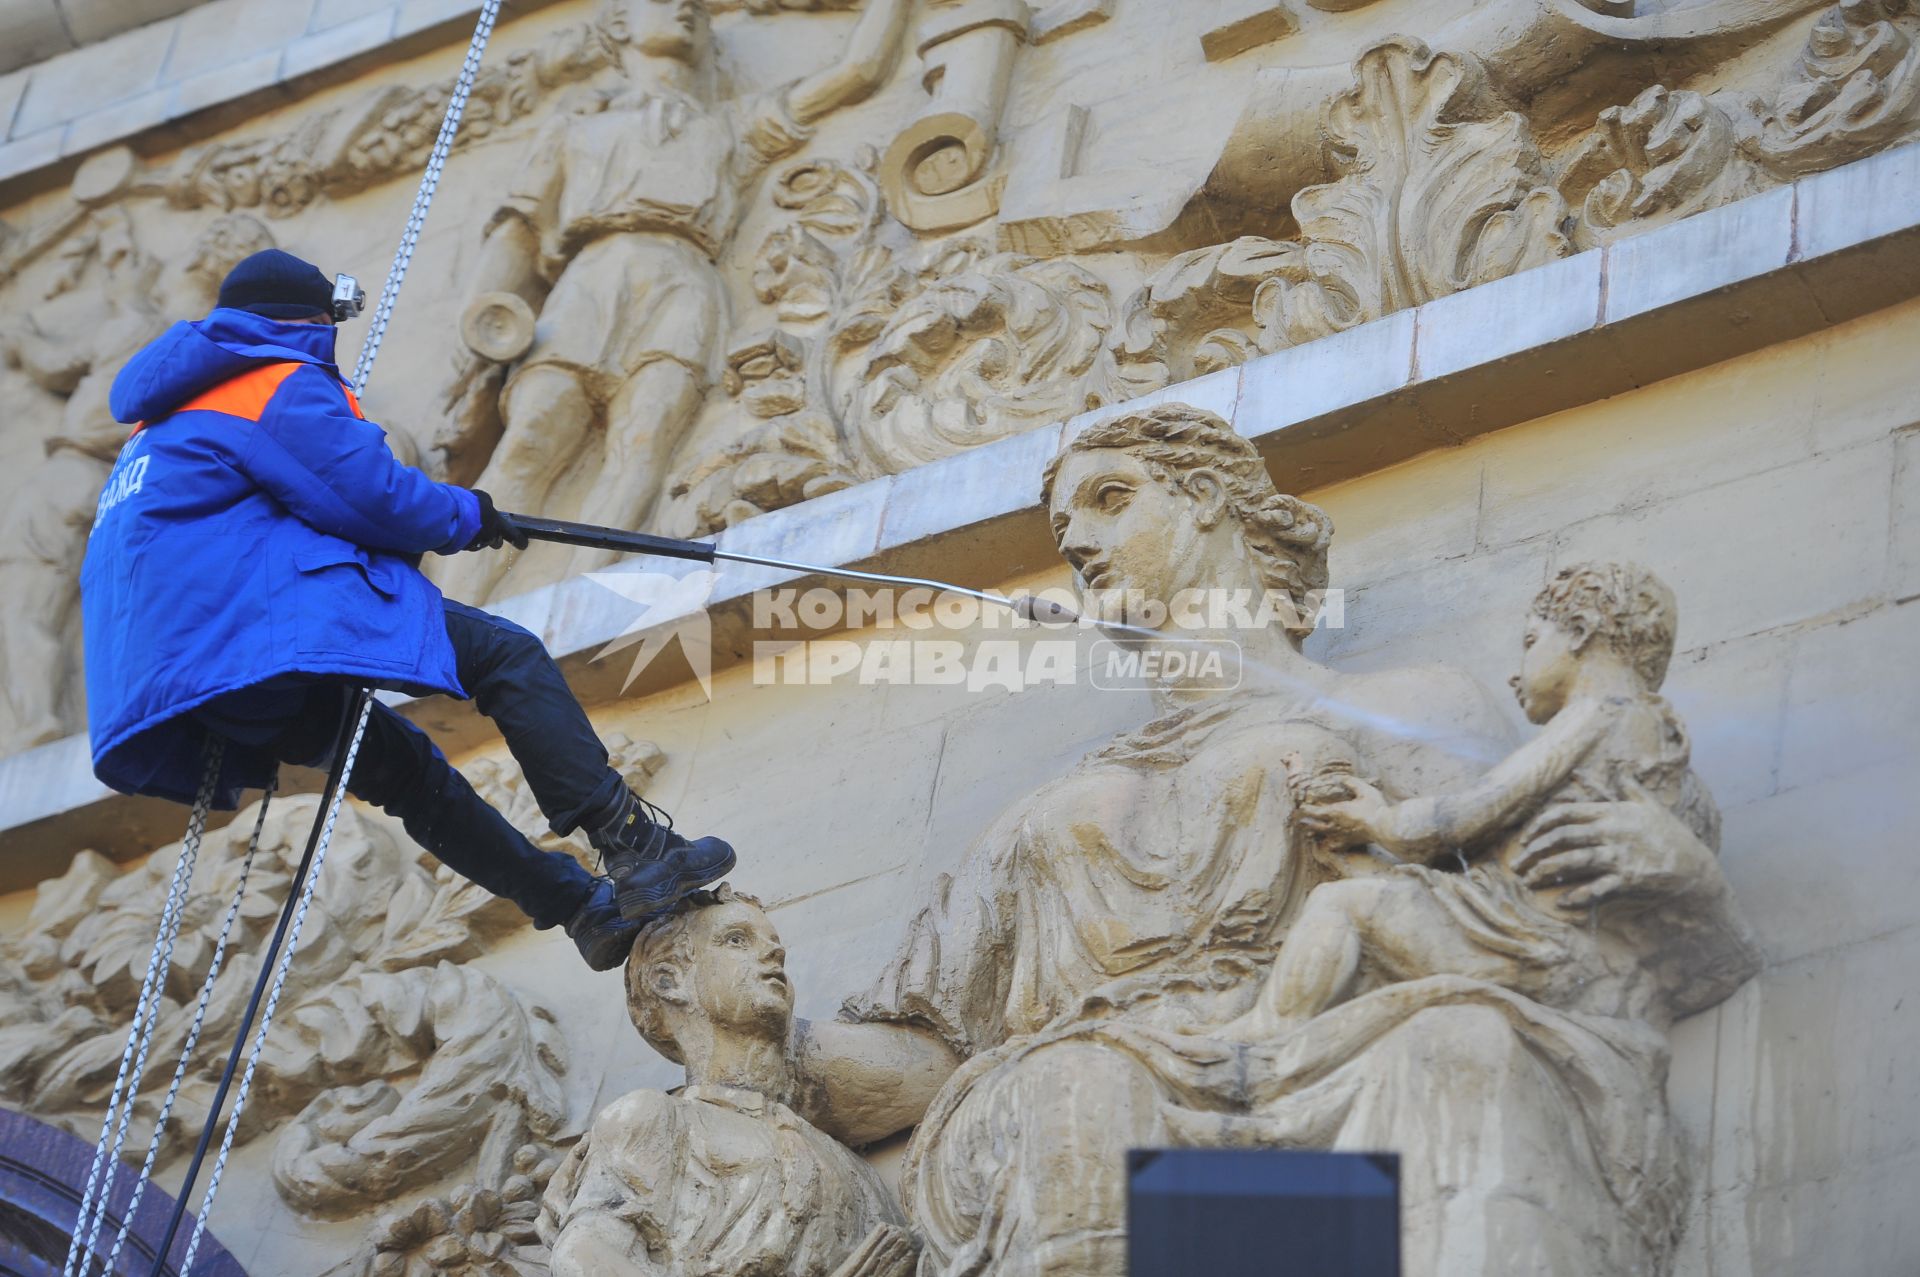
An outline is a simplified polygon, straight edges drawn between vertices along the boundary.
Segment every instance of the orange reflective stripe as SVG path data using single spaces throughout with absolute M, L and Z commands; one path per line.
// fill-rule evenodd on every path
M 175 412 L 202 410 L 214 411 L 255 422 L 259 421 L 268 403 L 284 381 L 305 364 L 289 361 L 266 365 L 235 377 L 183 404 Z
M 351 387 L 343 383 L 342 388 L 354 417 L 364 420 L 364 415 L 357 397 Z

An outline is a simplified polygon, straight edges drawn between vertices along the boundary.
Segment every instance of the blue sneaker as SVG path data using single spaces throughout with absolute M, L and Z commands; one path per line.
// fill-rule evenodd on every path
M 628 789 L 611 817 L 587 833 L 613 883 L 618 910 L 627 919 L 638 923 L 673 909 L 684 897 L 725 877 L 737 864 L 734 848 L 722 839 L 711 837 L 690 840 L 674 831 L 669 816 Z

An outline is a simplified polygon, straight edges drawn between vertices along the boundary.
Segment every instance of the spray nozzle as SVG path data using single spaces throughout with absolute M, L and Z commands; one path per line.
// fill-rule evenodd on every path
M 1079 613 L 1066 605 L 1037 594 L 1026 594 L 1009 601 L 1015 614 L 1025 619 L 1045 625 L 1064 625 L 1078 622 L 1081 618 Z

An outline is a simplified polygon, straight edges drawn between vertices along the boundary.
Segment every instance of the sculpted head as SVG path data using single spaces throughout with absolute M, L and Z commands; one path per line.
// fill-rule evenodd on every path
M 1585 662 L 1611 660 L 1625 666 L 1647 692 L 1656 692 L 1663 682 L 1672 654 L 1677 626 L 1677 603 L 1671 590 L 1649 570 L 1636 564 L 1586 563 L 1566 567 L 1535 597 L 1529 616 L 1521 671 L 1511 682 L 1530 722 L 1545 723 L 1564 707 Z
M 1090 427 L 1072 440 L 1047 468 L 1043 488 L 1056 545 L 1090 592 L 1124 591 L 1166 604 L 1186 590 L 1253 588 L 1280 592 L 1302 605 L 1308 592 L 1325 589 L 1332 522 L 1320 508 L 1278 492 L 1257 450 L 1216 415 L 1187 405 L 1167 404 L 1129 413 Z M 1302 606 L 1288 631 L 1297 640 L 1312 630 L 1311 610 Z
M 784 1046 L 792 1020 L 793 992 L 784 970 L 785 949 L 759 902 L 723 886 L 716 893 L 696 893 L 683 909 L 647 927 L 637 940 L 625 970 L 629 1016 L 643 1038 L 666 1058 L 690 1067 L 711 1056 L 717 1041 L 745 1039 Z
M 711 46 L 710 16 L 705 0 L 601 0 L 597 17 L 598 27 L 616 44 L 632 48 L 645 56 L 667 59 L 698 66 Z

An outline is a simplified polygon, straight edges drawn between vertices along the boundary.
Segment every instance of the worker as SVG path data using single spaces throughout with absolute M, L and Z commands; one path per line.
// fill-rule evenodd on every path
M 540 929 L 561 925 L 594 970 L 621 966 L 641 925 L 732 870 L 735 851 L 720 838 L 687 839 L 624 783 L 549 653 L 525 628 L 443 597 L 417 566 L 419 556 L 525 546 L 527 536 L 480 491 L 435 482 L 392 456 L 381 428 L 366 420 L 335 362 L 336 323 L 359 310 L 316 266 L 273 248 L 245 258 L 229 272 L 206 319 L 175 324 L 121 369 L 110 392 L 115 419 L 134 426 L 101 495 L 81 574 L 90 731 L 95 775 L 119 792 L 192 802 L 200 786 L 209 740 L 225 742 L 212 801 L 230 809 L 243 789 L 264 788 L 278 762 L 327 767 L 358 687 L 470 697 L 501 732 L 555 834 L 584 829 L 608 877 L 596 877 L 566 853 L 541 851 L 479 796 L 422 731 L 385 703 L 374 703 L 347 791 L 399 818 L 412 838 L 455 871 L 519 906 Z

